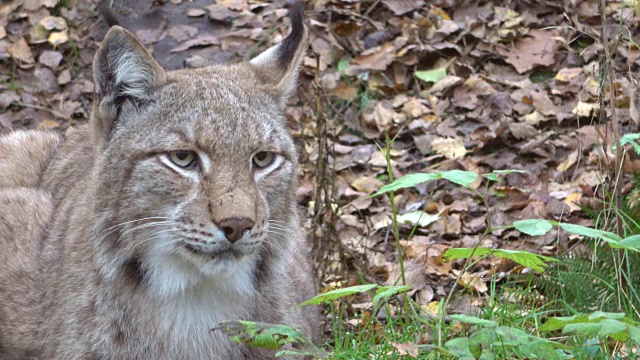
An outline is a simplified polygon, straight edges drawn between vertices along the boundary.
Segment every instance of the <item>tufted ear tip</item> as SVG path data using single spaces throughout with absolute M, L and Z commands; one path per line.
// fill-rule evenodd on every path
M 110 132 L 114 128 L 117 116 L 126 102 L 137 106 L 146 104 L 150 101 L 152 90 L 166 82 L 166 72 L 152 57 L 141 42 L 130 32 L 119 26 L 113 26 L 109 30 L 95 55 L 93 63 L 93 74 L 97 98 L 95 103 L 92 122 L 94 142 L 97 144 L 108 138 Z
M 100 47 L 96 53 L 93 64 L 93 74 L 97 92 L 100 97 L 128 98 L 132 100 L 143 99 L 153 87 L 163 83 L 166 79 L 166 74 L 164 70 L 152 57 L 141 42 L 130 32 L 119 26 L 113 26 L 107 33 Z
M 309 35 L 308 30 L 304 23 L 304 4 L 302 0 L 289 2 L 289 16 L 291 23 L 291 32 L 281 43 L 268 49 L 250 61 L 250 64 L 253 65 L 266 83 L 274 88 L 280 95 L 284 104 L 289 95 L 296 85 L 298 72 L 306 50 Z

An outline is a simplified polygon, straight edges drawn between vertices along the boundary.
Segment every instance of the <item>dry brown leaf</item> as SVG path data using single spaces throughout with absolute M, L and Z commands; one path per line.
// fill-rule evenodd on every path
M 225 6 L 217 4 L 213 4 L 215 5 L 210 5 L 206 7 L 209 12 L 210 19 L 221 22 L 230 22 L 234 19 L 237 18 L 240 14 L 236 12 L 229 10 L 229 8 Z
M 600 105 L 596 103 L 577 102 L 579 103 L 572 109 L 572 113 L 575 114 L 580 117 L 592 117 L 598 115 L 600 111 Z
M 529 37 L 523 38 L 516 42 L 513 47 L 503 47 L 499 48 L 499 53 L 506 57 L 505 61 L 514 66 L 517 72 L 522 74 L 538 66 L 552 66 L 555 62 L 555 52 L 557 48 L 556 40 L 554 38 L 554 34 L 550 31 L 537 29 L 533 29 L 528 32 Z
M 63 57 L 61 53 L 60 52 L 47 50 L 40 54 L 39 59 L 38 57 L 38 62 L 52 69 L 52 70 L 56 70 L 58 67 Z
M 389 65 L 396 59 L 396 50 L 392 43 L 384 43 L 386 44 L 367 50 L 355 58 L 353 62 L 363 69 L 370 70 L 386 70 Z
M 200 46 L 219 45 L 220 41 L 217 36 L 209 35 L 203 35 L 186 41 L 171 50 L 172 54 L 173 53 L 181 52 L 189 49 L 192 47 Z
M 354 180 L 350 184 L 353 188 L 359 191 L 364 193 L 369 194 L 373 193 L 379 190 L 384 184 L 384 183 L 373 176 L 361 176 Z
M 424 0 L 383 0 L 382 3 L 388 7 L 396 16 L 400 16 L 411 11 L 417 10 L 425 5 Z
M 64 31 L 68 29 L 67 24 L 64 18 L 60 17 L 50 16 L 48 16 L 39 21 L 39 24 L 47 30 L 51 31 L 52 30 Z
M 204 9 L 198 8 L 188 8 L 186 12 L 186 15 L 189 17 L 199 17 L 203 16 L 207 13 Z
M 397 350 L 400 355 L 405 355 L 409 356 L 413 358 L 417 358 L 419 354 L 420 351 L 416 344 L 408 343 L 392 343 L 393 347 Z
M 481 277 L 475 274 L 472 274 L 468 272 L 464 272 L 460 277 L 460 284 L 466 288 L 472 290 L 474 290 L 480 293 L 484 293 L 488 291 L 488 287 Z M 460 270 L 453 269 L 452 271 L 457 277 L 460 273 Z
M 467 151 L 465 147 L 462 139 L 458 138 L 435 138 L 431 143 L 431 148 L 437 153 L 446 157 L 450 159 L 455 159 L 463 157 Z
M 29 46 L 26 41 L 23 37 L 19 37 L 12 45 L 8 47 L 7 51 L 10 56 L 16 60 L 22 63 L 31 64 L 35 63 L 35 59 L 33 54 Z

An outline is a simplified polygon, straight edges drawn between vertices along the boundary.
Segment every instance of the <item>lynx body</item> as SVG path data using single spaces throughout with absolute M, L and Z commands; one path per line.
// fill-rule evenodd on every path
M 273 359 L 274 352 L 231 343 L 220 331 L 210 331 L 222 321 L 240 319 L 291 325 L 316 339 L 319 326 L 316 310 L 294 307 L 314 294 L 314 281 L 308 258 L 308 248 L 300 229 L 295 200 L 296 152 L 284 118 L 284 105 L 296 82 L 296 75 L 306 47 L 307 34 L 302 19 L 301 3 L 291 9 L 292 32 L 285 40 L 249 62 L 232 65 L 165 72 L 131 33 L 116 26 L 109 31 L 96 55 L 93 68 L 97 95 L 90 123 L 68 133 L 65 138 L 53 133 L 30 131 L 10 133 L 0 139 L 0 359 Z

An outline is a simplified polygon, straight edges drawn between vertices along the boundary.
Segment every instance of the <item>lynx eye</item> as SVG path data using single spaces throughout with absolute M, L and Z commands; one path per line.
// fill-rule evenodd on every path
M 193 151 L 185 150 L 177 150 L 173 151 L 169 151 L 168 154 L 169 159 L 176 165 L 183 168 L 191 169 L 197 167 L 197 159 L 196 155 Z
M 262 169 L 272 164 L 275 158 L 275 154 L 271 152 L 263 151 L 256 153 L 253 157 L 253 163 L 256 168 L 261 169 Z

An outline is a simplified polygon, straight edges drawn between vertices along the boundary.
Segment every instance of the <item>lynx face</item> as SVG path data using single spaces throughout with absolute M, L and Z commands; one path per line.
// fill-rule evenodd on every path
M 134 280 L 150 285 L 153 290 L 165 295 L 181 291 L 205 278 L 223 283 L 232 276 L 237 291 L 250 290 L 262 254 L 277 252 L 295 211 L 294 198 L 296 157 L 294 144 L 286 128 L 284 105 L 295 80 L 306 34 L 302 22 L 285 41 L 249 62 L 230 66 L 214 66 L 197 70 L 165 72 L 131 34 L 122 29 L 111 30 L 96 57 L 94 72 L 102 97 L 94 109 L 94 140 L 97 149 L 96 196 L 102 200 L 96 203 L 96 210 L 106 209 L 99 228 L 108 229 L 98 236 L 106 258 L 129 270 Z

